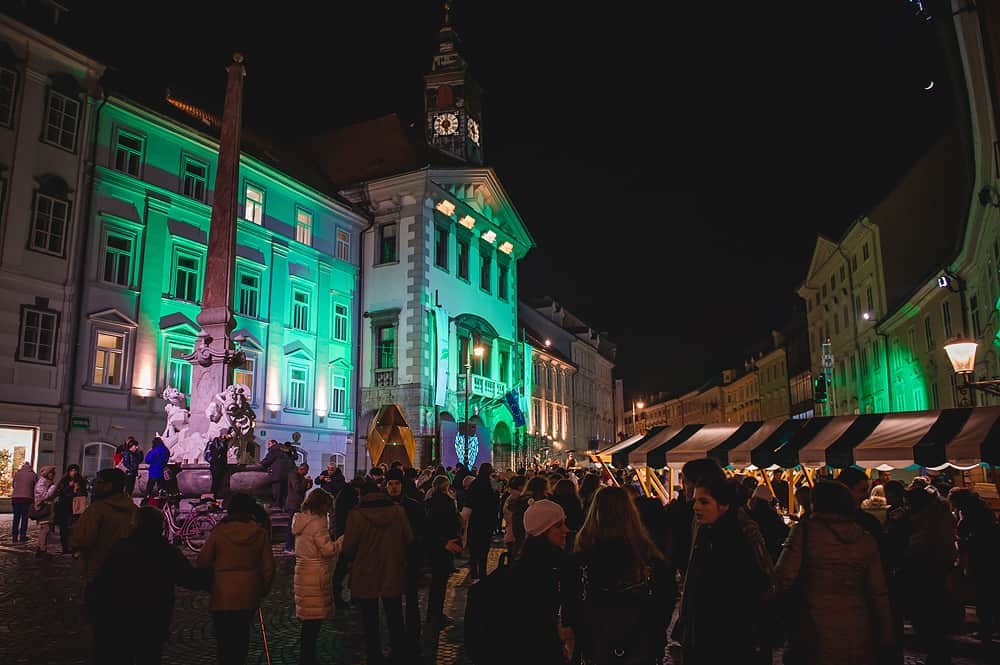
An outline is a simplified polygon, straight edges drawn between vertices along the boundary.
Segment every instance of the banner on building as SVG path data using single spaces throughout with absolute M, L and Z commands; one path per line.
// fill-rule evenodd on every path
M 450 344 L 449 325 L 449 318 L 446 311 L 443 307 L 438 307 L 433 312 L 435 320 L 436 337 L 437 367 L 435 393 L 435 406 L 444 407 L 446 402 L 449 374 L 449 348 Z

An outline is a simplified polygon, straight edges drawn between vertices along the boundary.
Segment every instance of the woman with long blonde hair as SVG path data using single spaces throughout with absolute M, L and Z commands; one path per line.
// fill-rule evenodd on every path
M 618 487 L 607 487 L 596 493 L 575 542 L 575 551 L 564 581 L 564 622 L 576 638 L 576 649 L 582 663 L 601 663 L 620 658 L 629 662 L 658 663 L 662 661 L 676 593 L 671 569 L 644 526 L 634 502 L 625 489 Z

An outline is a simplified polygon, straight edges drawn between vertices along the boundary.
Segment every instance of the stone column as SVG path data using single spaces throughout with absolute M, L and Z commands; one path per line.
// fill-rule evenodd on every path
M 196 319 L 202 330 L 192 359 L 193 363 L 190 428 L 196 432 L 206 432 L 209 425 L 205 410 L 215 396 L 230 383 L 231 369 L 225 360 L 232 350 L 230 336 L 235 324 L 232 308 L 238 204 L 243 82 L 245 71 L 242 54 L 236 53 L 227 69 L 227 81 L 209 234 L 208 247 L 202 290 L 202 308 Z

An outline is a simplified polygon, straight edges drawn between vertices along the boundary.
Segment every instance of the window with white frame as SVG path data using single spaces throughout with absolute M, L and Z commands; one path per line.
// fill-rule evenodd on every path
M 348 231 L 339 228 L 336 233 L 336 255 L 338 259 L 350 262 L 350 235 Z
M 69 214 L 69 201 L 45 194 L 40 191 L 36 193 L 32 221 L 32 230 L 29 247 L 33 250 L 59 256 L 63 254 Z
M 101 279 L 106 283 L 129 288 L 131 284 L 135 244 L 135 235 L 115 229 L 105 228 L 104 233 L 104 258 Z
M 378 236 L 377 252 L 378 250 L 377 261 L 378 264 L 394 263 L 398 261 L 398 249 L 397 244 L 398 224 L 394 222 L 380 225 L 377 230 Z
M 182 192 L 184 196 L 203 202 L 206 201 L 208 173 L 208 166 L 204 163 L 189 157 L 185 157 L 183 166 L 182 179 Z
M 296 209 L 296 241 L 306 245 L 311 245 L 313 218 L 312 214 L 302 209 Z
M 450 232 L 448 228 L 442 225 L 436 224 L 434 228 L 435 262 L 435 266 L 447 271 L 448 269 L 448 251 L 450 236 Z
M 95 337 L 94 360 L 92 379 L 92 385 L 110 388 L 121 388 L 123 383 L 123 377 L 125 341 L 125 334 L 102 330 L 97 330 Z
M 70 151 L 74 151 L 80 116 L 80 104 L 78 100 L 51 89 L 49 95 L 44 136 L 44 142 Z
M 292 305 L 291 320 L 292 328 L 303 331 L 309 331 L 310 315 L 310 295 L 308 291 L 300 288 L 293 287 L 292 292 Z
M 259 318 L 260 310 L 260 298 L 261 276 L 260 272 L 242 269 L 238 271 L 236 302 L 237 314 L 254 318 Z
M 259 225 L 263 225 L 264 207 L 264 190 L 248 184 L 245 189 L 245 203 L 244 218 L 247 220 Z
M 0 66 L 0 125 L 7 127 L 12 126 L 16 99 L 17 73 L 12 67 Z
M 951 313 L 950 303 L 947 299 L 942 302 L 942 316 L 944 335 L 946 341 L 950 341 L 953 336 L 953 327 Z
M 286 405 L 287 409 L 294 411 L 306 411 L 308 403 L 308 390 L 309 370 L 307 366 L 289 363 L 287 399 Z
M 479 253 L 480 257 L 480 288 L 488 293 L 492 291 L 492 253 L 486 246 L 481 244 Z
M 166 386 L 172 387 L 186 395 L 190 395 L 192 383 L 192 363 L 183 356 L 190 355 L 193 351 L 193 344 L 176 341 L 168 341 L 167 347 Z
M 505 302 L 509 300 L 509 266 L 506 262 L 502 261 L 498 263 L 498 295 L 499 299 Z
M 172 294 L 175 299 L 190 302 L 198 302 L 201 264 L 201 259 L 195 254 L 175 249 L 173 263 L 173 276 L 174 280 Z
M 18 360 L 36 363 L 53 364 L 54 360 L 58 315 L 55 311 L 40 307 L 22 306 L 21 313 Z
M 344 375 L 334 374 L 332 381 L 331 399 L 330 410 L 331 414 L 344 415 L 347 411 L 347 380 Z
M 129 132 L 119 131 L 117 138 L 114 166 L 114 170 L 136 177 L 140 176 L 144 143 L 143 139 Z
M 251 404 L 256 404 L 255 394 L 254 390 L 255 376 L 256 358 L 252 355 L 248 354 L 244 362 L 233 367 L 234 373 L 233 381 L 234 385 L 239 385 L 245 388 Z
M 344 342 L 348 341 L 348 307 L 340 303 L 334 303 L 334 317 L 333 336 L 334 340 Z

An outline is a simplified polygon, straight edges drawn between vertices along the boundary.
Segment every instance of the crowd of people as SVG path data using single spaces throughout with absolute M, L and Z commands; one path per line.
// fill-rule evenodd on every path
M 272 440 L 260 467 L 271 474 L 271 493 L 263 502 L 243 493 L 227 494 L 225 518 L 214 528 L 194 562 L 163 537 L 164 516 L 157 507 L 133 500 L 137 459 L 155 463 L 156 442 L 145 455 L 129 440 L 114 468 L 100 470 L 90 484 L 72 464 L 57 482 L 54 467 L 23 467 L 14 474 L 14 541 L 25 541 L 29 516 L 39 522 L 38 556 L 47 556 L 45 544 L 52 524 L 58 529 L 64 552 L 79 557 L 93 634 L 94 662 L 157 662 L 168 639 L 175 586 L 207 591 L 220 664 L 245 663 L 251 626 L 276 574 L 270 515 L 282 510 L 290 517 L 282 551 L 295 557 L 293 585 L 302 664 L 314 665 L 321 624 L 335 612 L 357 611 L 363 627 L 366 663 L 420 663 L 422 639 L 456 623 L 445 612 L 446 588 L 461 556 L 473 586 L 503 570 L 503 594 L 487 602 L 504 611 L 477 665 L 514 661 L 540 665 L 620 663 L 654 665 L 673 647 L 685 665 L 736 662 L 770 664 L 777 649 L 787 665 L 852 663 L 883 665 L 903 663 L 903 625 L 909 620 L 930 665 L 950 663 L 950 638 L 963 621 L 962 590 L 967 588 L 977 609 L 978 637 L 989 646 L 998 629 L 1000 531 L 992 508 L 973 491 L 918 476 L 906 485 L 881 473 L 874 481 L 861 469 L 851 467 L 790 489 L 779 472 L 766 484 L 727 472 L 709 457 L 684 464 L 677 496 L 667 503 L 644 495 L 638 483 L 577 466 L 498 471 L 488 462 L 474 468 L 376 466 L 348 481 L 334 463 L 314 479 L 289 447 Z M 143 594 L 150 621 L 124 635 L 116 622 L 142 569 L 162 572 Z M 490 571 L 490 550 L 502 545 L 504 563 Z M 382 643 L 382 623 L 388 628 L 388 645 Z M 427 586 L 423 607 L 418 592 Z

